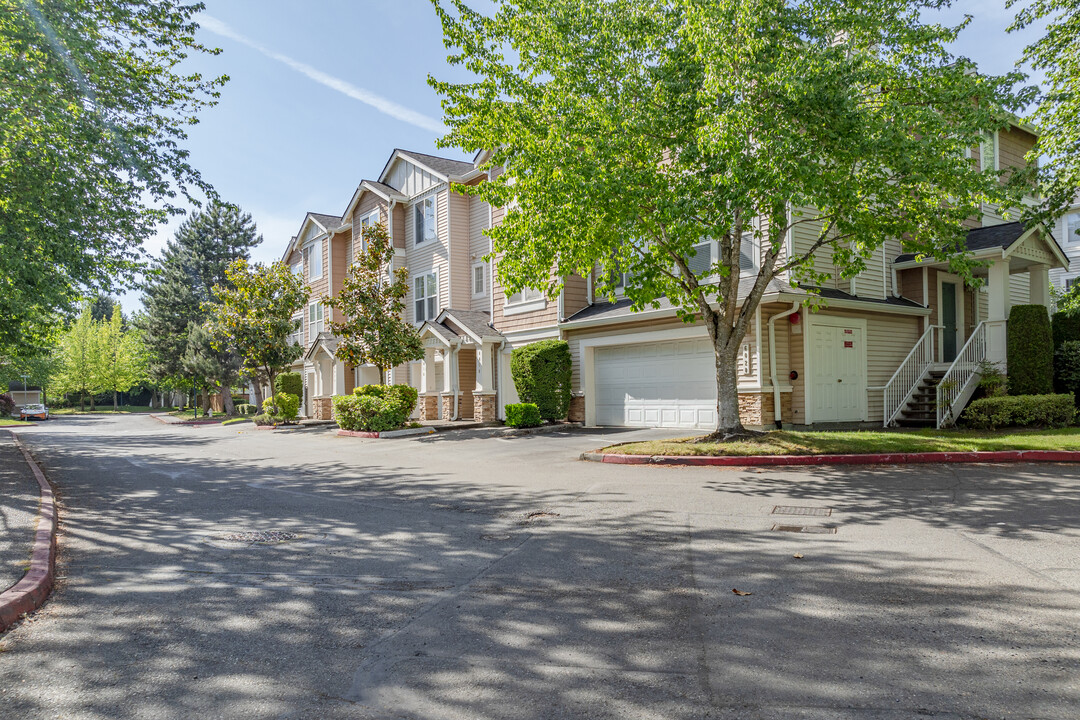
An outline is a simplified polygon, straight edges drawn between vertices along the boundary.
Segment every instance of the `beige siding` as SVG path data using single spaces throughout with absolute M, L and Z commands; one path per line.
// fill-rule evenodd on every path
M 485 291 L 482 296 L 472 297 L 472 265 L 483 262 L 483 258 L 490 250 L 490 240 L 484 233 L 490 223 L 490 209 L 488 204 L 476 196 L 469 198 L 469 261 L 470 267 L 468 279 L 472 310 L 490 310 L 490 269 L 485 265 Z
M 493 325 L 503 333 L 516 331 L 549 327 L 556 325 L 558 321 L 558 304 L 556 300 L 548 299 L 545 307 L 531 312 L 505 315 L 506 293 L 498 277 L 497 269 L 499 256 L 495 256 L 495 275 L 491 291 L 493 296 L 494 308 Z M 495 228 L 500 224 L 505 213 L 504 208 L 492 208 L 492 224 Z
M 415 311 L 412 278 L 435 271 L 439 285 L 439 310 L 447 308 L 450 297 L 449 290 L 450 277 L 449 268 L 448 225 L 446 216 L 447 198 L 447 191 L 445 187 L 435 193 L 437 237 L 433 240 L 425 241 L 418 245 L 415 242 L 415 203 L 410 203 L 405 214 L 404 222 L 407 266 L 410 273 L 410 290 L 408 295 L 407 318 L 411 321 L 415 321 Z M 423 200 L 428 195 L 416 199 Z
M 339 294 L 349 266 L 349 259 L 346 254 L 351 238 L 347 232 L 338 234 L 331 238 L 332 260 L 330 294 L 333 297 Z M 344 316 L 340 317 L 335 316 L 333 311 L 328 306 L 326 316 L 328 322 L 332 318 L 340 321 L 344 320 Z
M 472 346 L 463 346 L 458 353 L 458 380 L 461 391 L 461 398 L 459 408 L 459 417 L 464 418 L 474 418 L 473 394 L 476 384 L 476 352 Z
M 879 299 L 884 299 L 889 291 L 887 290 L 886 281 L 889 276 L 887 267 L 883 267 L 883 260 L 887 254 L 884 246 L 878 248 L 867 262 L 866 269 L 855 278 L 856 293 L 859 297 Z
M 1025 305 L 1030 303 L 1030 284 L 1029 280 L 1030 276 L 1026 271 L 1022 273 L 1014 274 L 1010 276 L 1010 301 L 1011 305 Z
M 394 247 L 404 249 L 406 248 L 406 236 L 405 232 L 406 218 L 406 206 L 400 203 L 394 205 L 392 221 L 390 229 Z
M 1003 171 L 1012 168 L 1022 168 L 1026 166 L 1026 154 L 1033 148 L 1036 139 L 1034 135 L 1018 128 L 1011 128 L 998 132 L 998 152 L 1000 167 Z
M 566 277 L 564 280 L 563 295 L 563 311 L 566 318 L 572 317 L 576 313 L 585 308 L 588 304 L 588 284 L 587 280 L 579 275 L 574 274 Z
M 361 220 L 366 217 L 374 210 L 378 210 L 379 214 L 378 218 L 379 222 L 387 222 L 387 210 L 385 201 L 373 193 L 367 192 L 362 197 L 355 208 L 351 218 L 354 254 L 359 255 L 363 246 L 361 242 L 362 232 Z
M 911 268 L 898 271 L 898 284 L 901 296 L 918 303 L 925 305 L 927 300 L 923 295 L 923 268 Z

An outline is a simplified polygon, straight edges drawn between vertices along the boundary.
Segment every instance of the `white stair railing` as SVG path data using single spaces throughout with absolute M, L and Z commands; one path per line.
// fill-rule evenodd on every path
M 981 376 L 980 369 L 986 358 L 987 345 L 986 324 L 981 322 L 975 329 L 939 383 L 936 390 L 937 428 L 954 424 L 958 413 L 963 409 L 962 405 L 971 397 L 971 391 Z
M 928 369 L 935 361 L 934 326 L 929 326 L 917 342 L 885 386 L 883 392 L 884 426 L 889 427 L 899 415 L 925 376 Z

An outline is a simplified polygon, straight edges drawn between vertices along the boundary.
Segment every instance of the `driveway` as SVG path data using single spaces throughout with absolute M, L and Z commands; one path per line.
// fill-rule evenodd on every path
M 1058 465 L 761 469 L 623 467 L 579 462 L 578 453 L 616 440 L 585 432 L 506 438 L 471 431 L 419 439 L 364 441 L 319 431 L 255 432 L 249 426 L 167 427 L 140 415 L 54 420 L 21 433 L 63 498 L 61 587 L 41 611 L 0 642 L 0 716 L 26 718 L 434 718 L 442 719 L 653 718 L 1077 718 L 1080 709 L 1080 468 Z

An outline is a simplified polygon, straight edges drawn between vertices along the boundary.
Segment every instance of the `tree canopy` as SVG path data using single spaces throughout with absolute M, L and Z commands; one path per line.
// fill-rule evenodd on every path
M 381 383 L 387 370 L 401 364 L 424 358 L 423 346 L 416 328 L 403 318 L 404 300 L 409 290 L 408 269 L 403 267 L 393 271 L 389 270 L 395 253 L 384 222 L 363 229 L 366 249 L 349 270 L 337 295 L 328 299 L 328 304 L 340 313 L 340 318 L 331 322 L 331 331 L 340 339 L 335 354 L 337 358 L 353 365 L 374 364 L 379 370 Z
M 190 162 L 183 144 L 201 112 L 214 103 L 225 77 L 209 78 L 182 69 L 185 57 L 212 52 L 194 40 L 201 4 L 170 0 L 0 0 L 0 317 L 0 348 L 38 345 L 59 312 L 67 312 L 79 296 L 125 283 L 141 265 L 141 244 L 169 214 L 178 211 L 178 196 L 213 192 Z
M 473 74 L 466 82 L 429 81 L 442 96 L 448 132 L 441 144 L 493 152 L 485 167 L 503 169 L 492 182 L 458 188 L 508 210 L 502 224 L 489 231 L 507 292 L 550 278 L 541 288 L 554 295 L 567 274 L 594 275 L 597 289 L 612 296 L 618 287 L 638 310 L 669 299 L 684 320 L 703 322 L 716 352 L 719 432 L 740 432 L 734 358 L 762 296 L 773 280 L 819 285 L 830 276 L 813 259 L 830 255 L 840 277 L 854 277 L 887 238 L 901 238 L 906 252 L 952 258 L 955 270 L 965 272 L 963 219 L 980 212 L 983 202 L 1013 207 L 1022 191 L 1022 172 L 1001 183 L 995 170 L 981 171 L 966 155 L 1020 107 L 1012 89 L 1019 76 L 984 76 L 945 49 L 962 29 L 926 22 L 921 14 L 943 4 L 935 0 L 809 0 L 793 3 L 770 0 L 615 0 L 599 3 L 570 0 L 498 0 L 490 16 L 473 11 L 463 0 L 435 0 L 451 61 Z M 815 223 L 817 242 L 788 256 L 787 233 L 801 223 Z M 708 240 L 717 244 L 714 256 L 698 255 Z

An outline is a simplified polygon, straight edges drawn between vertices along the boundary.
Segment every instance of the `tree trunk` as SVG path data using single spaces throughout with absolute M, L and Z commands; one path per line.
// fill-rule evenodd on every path
M 380 385 L 386 385 L 386 371 L 387 370 L 380 366 L 378 367 L 380 380 Z
M 202 393 L 202 401 L 201 405 L 202 415 L 205 417 L 209 415 L 210 401 L 210 394 L 209 389 L 204 389 Z
M 85 410 L 85 394 L 84 392 L 80 392 L 80 412 L 84 412 Z
M 94 413 L 95 409 L 95 396 L 92 391 L 89 396 L 89 411 Z
M 235 415 L 235 410 L 230 387 L 223 383 L 220 385 L 223 403 L 223 408 L 226 416 L 231 417 Z
M 113 391 L 113 407 L 115 413 L 118 409 L 117 392 L 115 388 Z
M 722 339 L 714 337 L 713 342 L 716 361 L 717 403 L 717 428 L 709 437 L 710 440 L 722 440 L 734 437 L 748 435 L 740 420 L 737 374 L 737 359 L 741 338 L 728 337 L 725 343 Z
M 256 412 L 261 414 L 264 401 L 261 382 L 258 378 L 252 378 L 252 384 L 254 396 L 254 400 L 256 407 Z

